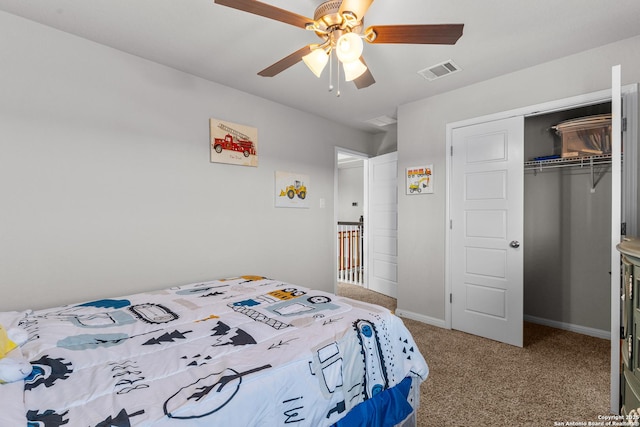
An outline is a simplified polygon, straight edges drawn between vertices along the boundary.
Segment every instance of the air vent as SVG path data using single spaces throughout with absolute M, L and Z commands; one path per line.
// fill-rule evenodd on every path
M 417 72 L 422 76 L 429 81 L 437 79 L 453 73 L 457 72 L 461 70 L 461 68 L 455 64 L 451 59 L 442 63 L 429 67 Z
M 383 127 L 389 125 L 397 123 L 397 120 L 389 116 L 384 115 L 386 116 L 382 116 L 375 118 L 370 119 L 366 121 L 368 123 L 379 127 Z

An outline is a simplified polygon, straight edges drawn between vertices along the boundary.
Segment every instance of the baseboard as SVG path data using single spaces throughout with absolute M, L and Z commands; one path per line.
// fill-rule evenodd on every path
M 573 324 L 546 319 L 528 315 L 524 315 L 524 321 L 552 327 L 594 337 L 610 340 L 611 338 L 611 332 L 609 331 L 592 328 Z
M 417 321 L 434 326 L 444 328 L 446 329 L 446 325 L 444 320 L 440 319 L 434 318 L 420 314 L 405 310 L 400 309 L 396 309 L 395 312 L 396 315 L 402 318 L 402 317 Z
M 524 315 L 524 321 L 525 321 L 564 330 L 603 339 L 610 340 L 611 338 L 611 332 L 606 330 L 602 330 L 573 324 L 546 319 L 528 315 Z M 446 324 L 444 320 L 431 317 L 401 309 L 396 309 L 395 314 L 402 318 L 406 318 L 434 326 L 446 329 Z

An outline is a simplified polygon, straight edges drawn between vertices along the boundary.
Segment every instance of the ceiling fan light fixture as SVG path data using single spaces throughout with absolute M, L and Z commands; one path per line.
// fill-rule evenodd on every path
M 314 49 L 308 54 L 302 57 L 303 61 L 312 72 L 319 78 L 328 61 L 328 55 L 323 48 L 319 48 Z
M 335 49 L 336 50 L 336 54 L 339 60 L 344 63 L 350 63 L 359 60 L 363 50 L 363 43 L 361 37 L 353 32 L 343 34 L 337 41 Z
M 345 75 L 345 81 L 353 81 L 359 77 L 367 71 L 367 67 L 359 58 L 354 61 L 348 62 L 342 62 Z
M 313 19 L 266 3 L 261 0 L 214 0 L 214 3 L 277 21 L 310 31 L 314 31 L 323 43 L 306 45 L 261 71 L 257 74 L 264 77 L 273 77 L 302 60 L 318 78 L 329 61 L 330 90 L 332 90 L 331 76 L 332 72 L 332 54 L 335 49 L 338 65 L 343 64 L 346 80 L 353 81 L 358 90 L 371 86 L 375 81 L 362 55 L 364 38 L 369 44 L 425 44 L 454 45 L 463 34 L 464 24 L 375 25 L 364 29 L 364 17 L 374 0 L 317 0 L 320 4 L 316 7 Z M 432 75 L 439 74 L 441 70 L 432 68 L 428 70 Z M 455 70 L 445 67 L 450 73 Z

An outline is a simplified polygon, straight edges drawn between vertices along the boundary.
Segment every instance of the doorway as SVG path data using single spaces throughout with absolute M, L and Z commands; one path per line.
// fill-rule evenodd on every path
M 366 269 L 364 223 L 367 195 L 365 191 L 367 180 L 368 159 L 361 155 L 339 150 L 336 154 L 336 217 L 337 231 L 336 235 L 337 243 L 337 282 L 356 286 L 367 287 L 366 278 Z
M 371 157 L 345 149 L 336 148 L 336 162 L 334 182 L 334 189 L 336 233 L 339 243 L 344 241 L 344 235 L 337 230 L 339 223 L 354 227 L 360 226 L 361 230 L 360 237 L 348 239 L 349 244 L 346 248 L 340 244 L 336 245 L 336 271 L 342 269 L 344 262 L 343 254 L 360 243 L 363 274 L 361 285 L 370 290 L 395 298 L 397 294 L 397 207 L 398 187 L 397 152 Z M 357 216 L 357 222 L 352 223 Z M 348 261 L 347 266 L 353 265 Z M 336 283 L 341 280 L 338 276 Z
M 336 292 L 338 289 L 337 285 L 342 283 L 367 288 L 366 251 L 365 218 L 367 214 L 367 196 L 368 155 L 336 147 L 336 155 L 334 185 L 334 195 L 335 205 L 334 212 L 336 251 L 334 259 L 336 259 Z
M 551 162 L 544 164 L 530 160 L 551 155 L 559 141 L 554 127 L 561 123 L 571 123 L 576 119 L 586 117 L 605 117 L 611 114 L 611 102 L 607 102 L 526 117 L 524 125 L 525 133 L 524 143 L 525 161 L 524 190 L 524 309 L 524 320 L 605 339 L 610 339 L 610 292 L 611 196 L 611 160 L 605 156 L 590 158 L 584 161 Z

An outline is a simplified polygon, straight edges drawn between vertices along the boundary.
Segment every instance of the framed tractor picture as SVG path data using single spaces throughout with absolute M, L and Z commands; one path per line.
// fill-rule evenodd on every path
M 210 121 L 210 148 L 211 162 L 224 163 L 247 166 L 252 166 L 257 167 L 258 163 L 258 147 L 257 128 L 247 126 L 211 118 Z
M 423 166 L 411 167 L 406 169 L 406 194 L 409 195 L 426 194 L 433 193 L 433 164 Z
M 275 207 L 305 208 L 309 207 L 308 199 L 309 183 L 309 176 L 301 174 L 288 172 L 276 171 L 275 174 Z

